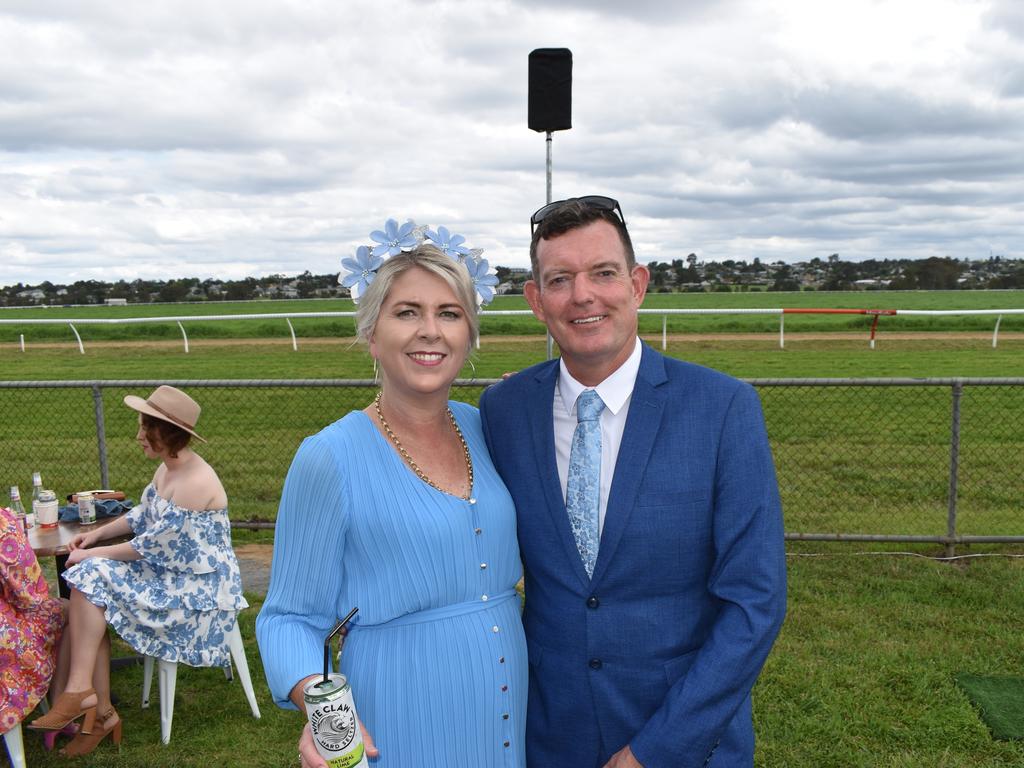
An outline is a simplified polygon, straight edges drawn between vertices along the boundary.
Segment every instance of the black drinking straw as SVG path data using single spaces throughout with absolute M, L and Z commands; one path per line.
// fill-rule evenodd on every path
M 324 663 L 323 684 L 329 683 L 329 668 L 330 644 L 335 635 L 350 621 L 357 612 L 358 608 L 354 607 L 334 628 L 328 635 L 324 643 Z

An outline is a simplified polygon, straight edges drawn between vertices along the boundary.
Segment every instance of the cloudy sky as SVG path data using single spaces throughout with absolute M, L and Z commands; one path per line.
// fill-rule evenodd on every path
M 0 0 L 0 284 L 125 278 L 220 277 L 331 271 L 389 217 L 450 227 L 497 265 L 527 266 L 528 215 L 545 202 L 545 135 L 527 129 L 528 53 L 535 48 L 568 47 L 574 57 L 573 130 L 554 133 L 554 198 L 607 193 L 621 201 L 642 261 L 683 258 L 797 261 L 838 252 L 842 258 L 1024 256 L 1024 4 L 1015 0 L 569 0 L 313 0 L 288 2 L 265 0 Z

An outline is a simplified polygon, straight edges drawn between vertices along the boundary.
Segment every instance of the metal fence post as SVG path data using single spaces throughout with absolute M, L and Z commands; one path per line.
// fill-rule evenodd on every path
M 102 391 L 98 383 L 93 383 L 92 388 L 98 447 L 98 452 L 100 475 L 100 487 L 105 489 L 109 487 L 108 463 L 105 439 L 105 427 Z
M 956 535 L 957 523 L 958 468 L 959 458 L 961 398 L 964 384 L 960 381 L 955 381 L 952 386 L 952 402 L 950 448 L 950 468 L 948 498 L 947 539 L 945 550 L 947 558 L 955 555 L 955 545 L 954 540 Z

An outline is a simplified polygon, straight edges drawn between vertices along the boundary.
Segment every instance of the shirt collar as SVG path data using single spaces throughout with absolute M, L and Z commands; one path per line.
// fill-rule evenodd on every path
M 594 388 L 610 413 L 616 414 L 629 401 L 639 369 L 642 355 L 642 345 L 639 338 L 636 338 L 633 351 L 623 364 Z M 564 361 L 560 359 L 560 371 L 558 383 L 558 392 L 567 414 L 572 414 L 577 398 L 587 387 L 579 382 L 569 373 Z

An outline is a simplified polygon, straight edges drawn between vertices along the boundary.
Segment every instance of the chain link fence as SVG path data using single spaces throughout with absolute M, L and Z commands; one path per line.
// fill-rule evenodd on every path
M 920 541 L 945 544 L 1024 542 L 1024 379 L 763 379 L 751 381 L 761 396 L 777 468 L 788 538 L 805 540 Z M 283 479 L 301 439 L 371 401 L 376 387 L 373 381 L 331 380 L 132 381 L 0 382 L 0 482 L 30 490 L 31 472 L 41 471 L 45 486 L 62 496 L 82 489 L 115 488 L 137 499 L 155 469 L 135 444 L 137 414 L 121 403 L 125 394 L 147 395 L 157 384 L 168 383 L 188 390 L 204 407 L 197 431 L 210 441 L 198 449 L 218 472 L 228 492 L 234 524 L 269 528 L 274 520 Z M 474 403 L 491 380 L 456 381 L 452 398 Z

